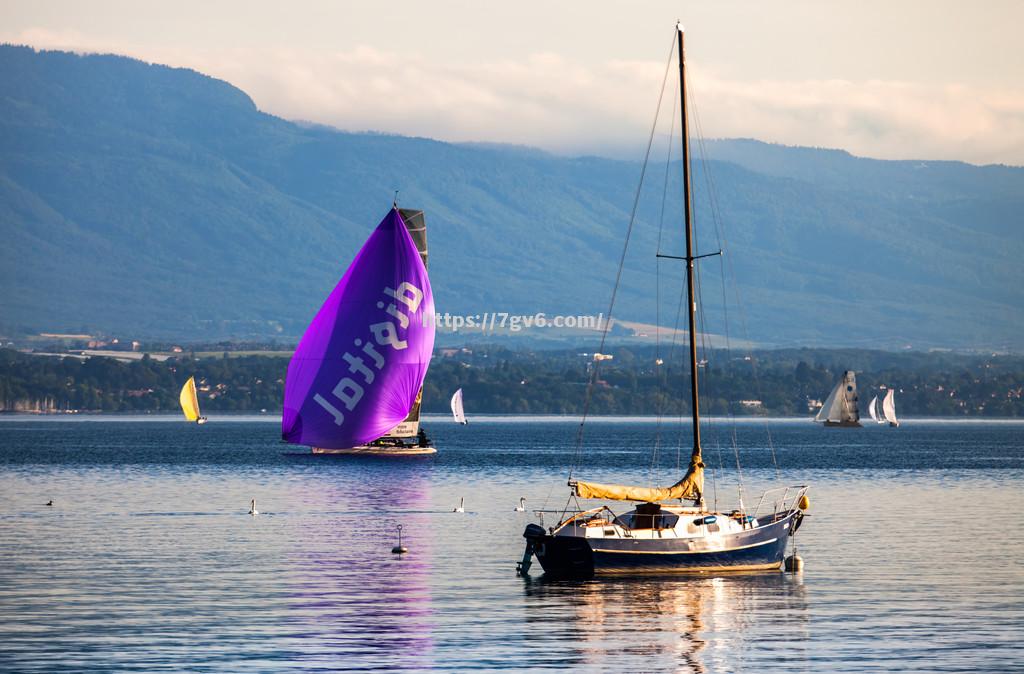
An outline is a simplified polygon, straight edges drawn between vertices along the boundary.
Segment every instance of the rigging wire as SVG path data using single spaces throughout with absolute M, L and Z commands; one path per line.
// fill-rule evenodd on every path
M 704 364 L 703 379 L 706 384 L 702 387 L 703 395 L 703 403 L 709 414 L 705 417 L 707 426 L 713 438 L 720 471 L 724 472 L 724 461 L 721 444 L 719 428 L 711 414 L 711 393 L 715 384 L 712 380 L 712 370 L 710 365 L 714 357 L 713 348 L 709 335 L 708 324 L 703 301 L 698 304 L 698 317 L 701 360 Z M 741 495 L 743 482 L 742 471 L 737 447 L 735 441 L 735 421 L 733 421 L 733 447 Z M 703 297 L 702 278 L 702 272 L 699 265 L 695 265 L 695 277 L 698 297 Z M 697 129 L 699 145 L 703 137 L 698 125 Z M 694 239 L 695 249 L 698 244 L 698 239 L 695 228 Z M 727 417 L 732 417 L 731 412 L 727 408 L 726 413 Z M 728 338 L 726 352 L 728 358 L 729 351 Z M 716 483 L 716 510 L 717 508 L 717 480 Z M 707 166 L 701 166 L 706 174 Z
M 655 305 L 656 320 L 655 325 L 655 356 L 654 371 L 656 379 L 657 404 L 658 408 L 655 435 L 655 440 L 651 460 L 651 472 L 652 478 L 657 467 L 662 438 L 662 426 L 664 417 L 666 397 L 664 384 L 668 381 L 662 378 L 661 337 L 661 265 L 660 258 L 656 254 L 655 259 L 656 292 Z M 677 82 L 673 90 L 670 124 L 667 146 L 665 169 L 659 217 L 659 225 L 656 252 L 660 255 L 664 228 L 665 207 L 667 198 L 671 165 L 675 127 L 676 103 L 679 90 Z
M 677 305 L 668 362 L 674 362 L 676 347 L 678 342 L 679 326 L 682 314 L 681 311 L 686 294 L 685 278 L 681 281 L 680 288 L 679 297 Z M 680 470 L 681 466 L 681 456 L 684 434 L 684 427 L 685 411 L 680 406 L 678 418 L 678 429 L 676 455 L 676 471 Z
M 702 171 L 708 191 L 708 201 L 716 236 L 720 249 L 724 251 L 721 233 L 720 214 L 712 186 L 709 169 L 706 159 L 706 148 L 700 119 L 692 92 L 688 88 L 688 94 L 693 102 L 692 108 L 695 127 L 697 131 L 698 149 Z M 730 422 L 730 437 L 737 474 L 739 506 L 743 510 L 743 499 L 744 483 L 737 438 L 735 414 L 731 409 L 727 409 L 726 414 Z M 727 363 L 731 358 L 732 351 L 730 334 L 728 327 L 727 299 L 724 290 L 724 274 L 723 277 L 723 294 L 722 303 L 724 319 L 724 333 L 726 344 L 726 355 Z M 702 350 L 707 355 L 706 329 L 701 332 Z M 702 326 L 707 327 L 706 317 L 702 305 L 700 309 L 700 319 Z M 696 277 L 699 286 L 701 279 L 701 275 L 698 269 Z M 709 371 L 705 369 L 705 380 Z
M 708 166 L 707 159 L 708 154 L 696 101 L 688 87 L 688 93 L 693 101 L 692 110 L 698 133 L 697 137 L 701 164 L 709 199 L 709 204 L 718 245 L 721 250 L 727 250 L 727 242 L 713 176 Z M 744 340 L 749 346 L 750 342 L 744 308 L 734 267 L 730 258 L 723 254 L 719 260 L 722 295 L 723 318 L 727 357 L 731 359 L 732 348 L 729 324 L 726 275 L 731 279 Z M 777 457 L 770 428 L 765 421 L 764 428 L 775 474 L 776 480 L 781 481 Z M 757 371 L 756 360 L 748 347 L 745 352 L 751 364 L 752 377 L 754 384 L 755 394 L 762 400 L 761 387 Z M 732 439 L 738 472 L 740 468 L 736 430 L 735 416 L 730 409 L 729 416 L 732 421 Z M 742 491 L 742 475 L 740 474 L 741 486 Z
M 659 94 L 656 110 L 645 152 L 639 181 L 634 198 L 625 239 L 611 296 L 604 328 L 602 332 L 598 353 L 603 353 L 604 348 L 612 320 L 615 301 L 619 287 L 642 190 L 661 107 L 675 43 L 675 30 L 673 36 Z M 585 426 L 601 360 L 592 360 L 591 374 L 586 391 L 581 419 L 577 432 L 574 455 L 569 474 L 570 481 L 581 460 Z

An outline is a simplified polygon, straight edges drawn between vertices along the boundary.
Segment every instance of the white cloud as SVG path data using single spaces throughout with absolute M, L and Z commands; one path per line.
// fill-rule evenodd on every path
M 46 48 L 123 53 L 149 61 L 189 67 L 233 83 L 251 95 L 261 109 L 286 118 L 308 120 L 350 130 L 372 130 L 458 141 L 491 141 L 532 145 L 559 152 L 608 154 L 635 158 L 644 146 L 665 64 L 640 61 L 613 61 L 584 65 L 552 53 L 536 53 L 523 58 L 453 64 L 433 61 L 425 56 L 363 46 L 344 51 L 293 48 L 172 50 L 127 44 L 113 45 L 76 33 L 31 29 L 0 39 Z M 858 155 L 886 158 L 958 159 L 980 163 L 1024 164 L 1024 90 L 887 81 L 742 81 L 722 77 L 695 60 L 691 85 L 700 115 L 703 133 L 709 137 L 750 137 L 787 144 L 842 148 Z

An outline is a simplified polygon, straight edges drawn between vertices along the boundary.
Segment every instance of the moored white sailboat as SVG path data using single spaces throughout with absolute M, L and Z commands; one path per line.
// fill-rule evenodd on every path
M 685 253 L 686 275 L 693 444 L 688 469 L 682 478 L 667 488 L 594 483 L 570 477 L 571 500 L 634 501 L 633 509 L 619 515 L 606 505 L 571 511 L 567 505 L 558 524 L 547 529 L 538 524 L 529 524 L 523 534 L 528 542 L 518 571 L 528 573 L 535 555 L 546 573 L 557 576 L 590 576 L 594 574 L 778 569 L 783 561 L 786 544 L 802 523 L 804 509 L 808 506 L 805 486 L 779 489 L 774 497 L 762 496 L 762 502 L 771 503 L 769 511 L 739 509 L 724 512 L 708 510 L 705 499 L 699 406 L 695 316 L 696 311 L 694 262 L 703 256 L 694 253 L 687 116 L 684 34 L 681 26 L 677 26 L 682 126 Z

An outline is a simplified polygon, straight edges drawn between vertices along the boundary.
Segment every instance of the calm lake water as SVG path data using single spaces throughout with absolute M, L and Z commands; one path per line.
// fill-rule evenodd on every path
M 713 425 L 706 433 L 707 490 L 724 508 L 737 502 L 737 453 L 748 507 L 766 486 L 810 483 L 811 515 L 796 538 L 805 573 L 658 577 L 572 582 L 547 582 L 536 564 L 529 579 L 514 574 L 525 543 L 520 533 L 535 514 L 512 511 L 524 495 L 529 509 L 564 507 L 576 422 L 562 419 L 478 419 L 465 428 L 437 418 L 426 424 L 441 452 L 432 458 L 392 460 L 284 456 L 277 425 L 257 418 L 219 419 L 199 428 L 173 419 L 0 417 L 0 671 L 249 671 L 578 669 L 596 671 L 734 672 L 739 671 L 1024 671 L 1024 424 L 912 421 L 899 428 L 821 429 L 807 422 L 742 423 Z M 676 479 L 678 426 L 662 429 L 657 460 L 651 458 L 659 427 L 649 420 L 599 420 L 587 425 L 586 478 L 668 483 Z M 400 558 L 389 554 L 400 523 L 410 553 Z M 780 474 L 777 481 L 769 447 L 774 447 Z M 252 497 L 262 515 L 246 515 Z M 450 512 L 464 496 L 466 514 Z

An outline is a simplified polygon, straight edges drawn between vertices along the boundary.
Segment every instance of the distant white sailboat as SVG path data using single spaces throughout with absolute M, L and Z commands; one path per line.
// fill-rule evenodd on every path
M 201 416 L 198 401 L 194 377 L 190 377 L 186 382 L 180 392 L 179 400 L 184 414 L 187 420 L 199 424 L 203 424 L 207 421 L 206 417 Z
M 816 416 L 814 421 L 823 423 L 826 427 L 838 426 L 843 427 L 860 427 L 859 418 L 858 401 L 855 375 L 854 371 L 845 371 L 841 380 L 832 391 Z
M 463 391 L 460 387 L 453 395 L 451 399 L 451 408 L 455 422 L 464 425 L 469 424 L 464 412 L 463 403 Z
M 899 427 L 899 422 L 896 417 L 894 399 L 894 389 L 890 388 L 887 392 L 882 404 L 882 409 L 885 419 L 891 427 Z
M 871 419 L 878 424 L 882 424 L 886 423 L 884 419 L 880 418 L 877 410 L 878 400 L 877 396 L 874 396 L 868 405 L 868 411 Z

